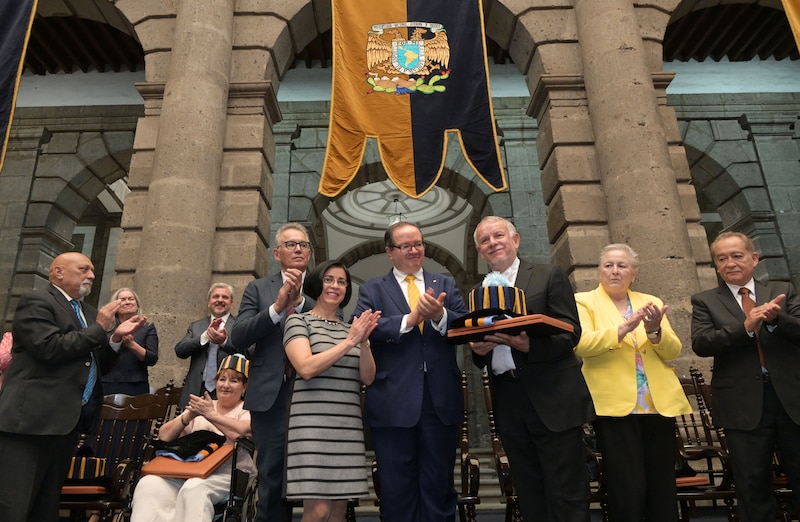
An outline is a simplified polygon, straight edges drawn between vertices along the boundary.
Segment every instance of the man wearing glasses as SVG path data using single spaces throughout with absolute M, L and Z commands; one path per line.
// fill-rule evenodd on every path
M 369 338 L 378 371 L 375 380 L 366 390 L 365 407 L 365 422 L 371 427 L 381 489 L 381 511 L 384 522 L 454 521 L 457 494 L 452 483 L 457 429 L 463 418 L 463 401 L 460 388 L 460 373 L 456 360 L 456 348 L 447 342 L 446 333 L 451 321 L 468 312 L 452 277 L 426 272 L 422 267 L 425 254 L 425 245 L 420 228 L 408 222 L 398 222 L 389 227 L 385 235 L 385 250 L 394 267 L 387 275 L 370 280 L 361 286 L 353 317 L 369 309 L 381 312 L 381 320 Z
M 302 293 L 303 281 L 311 255 L 308 231 L 301 223 L 286 223 L 276 231 L 273 255 L 282 267 L 278 273 L 250 282 L 244 291 L 237 319 L 230 335 L 235 346 L 248 346 L 255 344 L 244 407 L 250 411 L 253 437 L 257 450 L 256 464 L 259 476 L 257 522 L 286 521 L 288 513 L 282 498 L 288 403 L 294 373 L 286 357 L 283 344 L 283 329 L 287 315 L 312 310 L 314 302 Z

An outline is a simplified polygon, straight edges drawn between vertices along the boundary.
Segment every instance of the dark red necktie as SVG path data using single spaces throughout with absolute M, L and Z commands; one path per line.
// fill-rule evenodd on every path
M 749 289 L 743 287 L 738 291 L 742 298 L 742 307 L 744 312 L 746 316 L 749 316 L 751 310 L 755 307 L 755 303 L 750 296 Z M 763 368 L 767 368 L 766 367 L 764 360 L 763 352 L 758 337 L 758 331 L 756 331 L 755 334 L 757 342 L 757 346 L 759 358 L 760 363 Z

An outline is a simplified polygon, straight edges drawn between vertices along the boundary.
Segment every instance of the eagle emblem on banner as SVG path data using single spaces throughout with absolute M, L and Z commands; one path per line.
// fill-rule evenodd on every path
M 366 79 L 373 92 L 383 92 L 393 94 L 410 94 L 414 92 L 429 94 L 444 92 L 446 88 L 443 81 L 449 78 L 450 46 L 444 26 L 440 23 L 418 22 L 399 22 L 373 25 L 368 33 L 366 45 L 366 62 L 368 69 Z M 400 29 L 409 29 L 411 33 L 406 39 Z

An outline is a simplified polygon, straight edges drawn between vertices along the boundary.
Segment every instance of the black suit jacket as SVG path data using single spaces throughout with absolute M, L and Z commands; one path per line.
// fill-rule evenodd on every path
M 748 335 L 744 327 L 745 315 L 729 288 L 724 283 L 718 287 L 692 296 L 692 348 L 699 357 L 714 357 L 712 382 L 714 422 L 725 428 L 747 430 L 754 429 L 761 417 L 763 389 L 756 339 Z M 763 323 L 758 333 L 767 368 L 776 394 L 794 423 L 800 424 L 800 334 L 800 298 L 791 283 L 755 281 L 755 297 L 757 306 L 785 293 L 787 298 L 782 302 L 775 329 L 771 331 Z
M 40 435 L 66 435 L 75 430 L 81 414 L 83 393 L 89 372 L 91 353 L 95 355 L 101 374 L 107 372 L 119 357 L 108 345 L 106 331 L 96 322 L 97 310 L 86 304 L 82 305 L 88 327 L 84 330 L 71 305 L 53 284 L 44 289 L 32 292 L 20 298 L 12 323 L 13 343 L 13 358 L 6 373 L 0 393 L 0 431 L 19 434 Z M 100 375 L 99 374 L 93 399 L 102 400 Z
M 188 403 L 190 394 L 199 395 L 204 389 L 204 374 L 208 356 L 209 342 L 201 344 L 201 336 L 208 328 L 211 322 L 211 317 L 209 316 L 191 323 L 184 338 L 176 344 L 175 349 L 176 355 L 181 359 L 191 358 L 189 369 L 184 381 L 178 406 L 183 409 Z M 231 334 L 236 318 L 232 313 L 225 324 L 225 329 L 228 333 L 228 338 L 225 344 L 218 348 L 216 365 L 218 366 L 226 356 L 235 353 L 242 353 L 246 354 L 246 350 L 240 350 L 232 343 Z
M 558 267 L 546 264 L 534 264 L 521 260 L 515 286 L 524 290 L 528 314 L 544 314 L 571 324 L 574 328 L 574 332 L 555 335 L 545 338 L 531 338 L 530 351 L 525 353 L 512 349 L 511 352 L 528 398 L 549 430 L 558 432 L 575 427 L 594 419 L 595 415 L 590 393 L 581 372 L 581 362 L 574 353 L 573 349 L 580 337 L 581 329 L 573 291 L 564 271 Z M 481 357 L 473 352 L 473 360 L 478 367 L 488 366 L 489 375 L 493 376 L 491 368 L 491 353 Z

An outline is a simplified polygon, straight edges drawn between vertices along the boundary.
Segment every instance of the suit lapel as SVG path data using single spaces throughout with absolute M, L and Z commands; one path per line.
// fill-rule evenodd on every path
M 410 312 L 410 307 L 394 274 L 392 269 L 388 274 L 384 276 L 382 287 L 388 290 L 387 294 L 394 304 L 397 309 L 401 311 Z
M 516 280 L 514 284 L 515 287 L 525 289 L 530 287 L 533 274 L 533 265 L 525 261 L 521 260 L 518 271 Z
M 57 306 L 61 307 L 66 313 L 68 313 L 74 323 L 79 329 L 83 328 L 80 321 L 71 304 L 60 291 L 60 290 L 51 284 L 49 288 L 49 291 L 53 298 Z M 88 324 L 89 322 L 89 318 L 84 311 L 84 314 Z M 97 320 L 95 316 L 91 321 Z
M 270 299 L 274 301 L 278 294 L 283 283 L 282 275 L 279 271 L 278 273 L 273 275 L 269 281 L 269 289 L 271 293 Z
M 756 305 L 761 305 L 765 303 L 770 300 L 770 289 L 768 285 L 756 280 L 755 283 L 756 301 Z
M 717 293 L 720 303 L 735 317 L 744 321 L 745 316 L 741 307 L 731 292 L 727 285 L 722 285 L 717 288 Z

